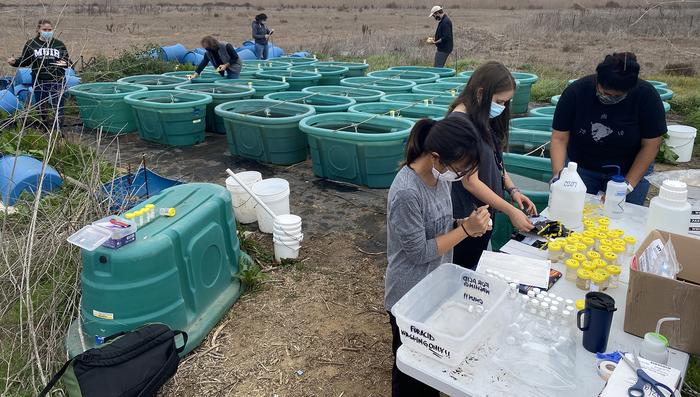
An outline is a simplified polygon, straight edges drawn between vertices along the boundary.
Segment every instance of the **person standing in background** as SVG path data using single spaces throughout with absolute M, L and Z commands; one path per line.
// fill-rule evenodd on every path
M 34 84 L 34 99 L 38 105 L 41 120 L 47 130 L 55 129 L 60 130 L 63 123 L 65 92 L 65 70 L 70 64 L 69 54 L 64 43 L 54 37 L 54 30 L 51 21 L 42 18 L 37 25 L 37 36 L 27 41 L 19 59 L 11 57 L 6 60 L 11 67 L 32 67 L 32 80 Z
M 434 67 L 444 67 L 448 57 L 453 50 L 453 35 L 452 22 L 441 6 L 433 6 L 429 16 L 439 21 L 434 37 L 428 39 L 428 43 L 436 45 L 436 52 L 434 62 Z
M 255 44 L 255 50 L 257 58 L 263 60 L 268 59 L 269 49 L 269 40 L 275 29 L 269 29 L 265 23 L 267 20 L 267 15 L 263 13 L 257 15 L 252 23 L 252 34 Z
M 240 58 L 231 44 L 220 42 L 211 36 L 205 36 L 201 41 L 201 45 L 207 50 L 202 61 L 198 66 L 192 78 L 198 77 L 209 63 L 214 66 L 219 74 L 229 79 L 239 79 L 242 63 Z

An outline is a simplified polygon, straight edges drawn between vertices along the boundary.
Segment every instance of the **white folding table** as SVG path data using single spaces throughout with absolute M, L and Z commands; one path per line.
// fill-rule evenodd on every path
M 397 366 L 401 371 L 426 384 L 450 396 L 457 397 L 482 397 L 518 395 L 523 396 L 559 397 L 565 395 L 569 397 L 588 397 L 597 396 L 603 388 L 605 383 L 597 373 L 595 354 L 589 352 L 578 342 L 576 356 L 576 369 L 577 385 L 576 389 L 563 391 L 532 387 L 510 375 L 494 363 L 491 358 L 499 348 L 495 331 L 492 337 L 485 341 L 463 362 L 456 368 L 447 366 L 429 357 L 414 352 L 406 346 L 401 346 L 397 352 Z M 624 332 L 623 328 L 629 272 L 629 266 L 623 266 L 619 287 L 605 291 L 614 298 L 617 310 L 614 314 L 607 351 L 640 351 L 642 338 Z M 634 236 L 639 245 L 646 236 L 645 223 L 648 209 L 641 206 L 626 204 L 624 216 L 620 219 L 611 221 L 611 228 L 619 228 L 624 230 L 626 234 Z M 576 288 L 575 284 L 562 278 L 548 291 L 560 296 L 576 300 L 584 298 L 585 292 Z M 689 354 L 669 348 L 670 352 L 668 365 L 677 369 L 685 376 L 689 359 Z M 564 274 L 564 265 L 557 263 L 552 266 Z M 675 395 L 680 396 L 680 390 Z

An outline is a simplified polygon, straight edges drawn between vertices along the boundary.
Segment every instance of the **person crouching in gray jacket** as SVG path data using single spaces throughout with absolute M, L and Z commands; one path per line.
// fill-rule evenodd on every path
M 211 36 L 205 36 L 201 41 L 202 47 L 206 49 L 205 56 L 196 69 L 195 73 L 192 78 L 198 77 L 210 62 L 220 74 L 228 79 L 238 79 L 240 75 L 242 64 L 241 60 L 237 53 L 231 44 L 220 42 Z

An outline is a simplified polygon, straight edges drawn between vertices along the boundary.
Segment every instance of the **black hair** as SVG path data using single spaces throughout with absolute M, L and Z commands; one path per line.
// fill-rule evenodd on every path
M 201 45 L 206 49 L 212 49 L 216 48 L 219 44 L 218 40 L 213 37 L 208 35 L 209 36 L 204 36 L 201 40 Z
M 264 13 L 262 13 L 255 16 L 255 20 L 258 22 L 265 21 L 267 20 L 267 15 Z
M 629 91 L 637 84 L 639 75 L 640 67 L 637 61 L 635 54 L 630 52 L 624 52 L 620 53 L 615 53 L 606 56 L 604 60 L 596 67 L 597 77 L 597 81 L 603 88 L 625 92 Z
M 469 118 L 480 131 L 482 138 L 494 148 L 500 143 L 500 148 L 506 148 L 508 141 L 508 137 L 510 114 L 510 100 L 504 104 L 505 108 L 501 115 L 494 118 L 490 118 L 491 103 L 495 94 L 516 89 L 515 81 L 509 70 L 500 62 L 491 61 L 484 64 L 474 71 L 463 91 L 450 106 L 448 113 L 452 112 L 458 105 L 463 104 L 466 108 Z M 481 88 L 481 96 L 477 95 Z
M 446 166 L 466 159 L 467 163 L 465 170 L 468 176 L 478 169 L 479 155 L 477 141 L 478 137 L 475 126 L 467 119 L 456 117 L 448 117 L 438 121 L 427 119 L 422 119 L 417 122 L 412 129 L 406 147 L 406 159 L 405 164 L 409 165 L 426 153 L 437 153 L 442 164 Z

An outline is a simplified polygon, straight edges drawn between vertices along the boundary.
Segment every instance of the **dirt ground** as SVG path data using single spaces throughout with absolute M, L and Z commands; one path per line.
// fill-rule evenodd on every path
M 48 17 L 56 22 L 57 34 L 67 45 L 73 60 L 87 60 L 97 54 L 112 55 L 130 46 L 151 43 L 166 45 L 181 43 L 190 48 L 198 47 L 202 35 L 211 34 L 236 45 L 250 38 L 250 22 L 255 14 L 263 11 L 269 15 L 269 25 L 275 29 L 274 43 L 290 52 L 305 50 L 326 54 L 344 54 L 362 57 L 374 54 L 398 54 L 429 61 L 435 49 L 424 43 L 426 37 L 433 35 L 436 24 L 424 9 L 368 8 L 330 3 L 329 8 L 288 8 L 295 5 L 268 7 L 261 11 L 254 7 L 190 6 L 155 6 L 143 9 L 135 8 L 139 2 L 132 1 L 105 13 L 88 13 L 87 8 L 61 7 L 65 1 L 52 1 L 44 7 L 27 5 L 0 7 L 3 22 L 0 26 L 0 36 L 3 44 L 0 57 L 18 56 L 23 43 L 34 34 L 36 20 L 40 17 Z M 646 73 L 656 72 L 669 63 L 688 62 L 700 67 L 699 9 L 651 12 L 633 26 L 639 11 L 619 9 L 598 9 L 581 13 L 570 9 L 474 9 L 461 8 L 447 10 L 454 24 L 456 44 L 452 59 L 497 59 L 513 69 L 527 64 L 548 66 L 571 72 L 575 75 L 591 71 L 606 53 L 622 50 L 636 52 Z M 0 75 L 12 72 L 3 61 L 0 65 Z
M 118 139 L 122 165 L 129 163 L 135 168 L 145 153 L 148 166 L 161 174 L 191 182 L 210 182 L 224 185 L 225 169 L 260 171 L 264 177 L 282 177 L 291 183 L 291 211 L 303 218 L 305 239 L 300 260 L 296 265 L 271 269 L 268 280 L 262 290 L 242 297 L 204 343 L 184 360 L 177 375 L 163 390 L 162 396 L 382 396 L 390 394 L 391 338 L 387 315 L 383 308 L 383 276 L 386 264 L 385 190 L 372 190 L 320 180 L 312 174 L 310 160 L 291 167 L 275 167 L 230 157 L 224 135 L 208 134 L 205 143 L 193 147 L 180 149 L 145 143 L 132 134 Z M 256 232 L 251 237 L 271 249 L 271 236 Z M 89 142 L 93 139 L 89 132 L 82 138 Z M 70 138 L 78 139 L 77 133 Z

